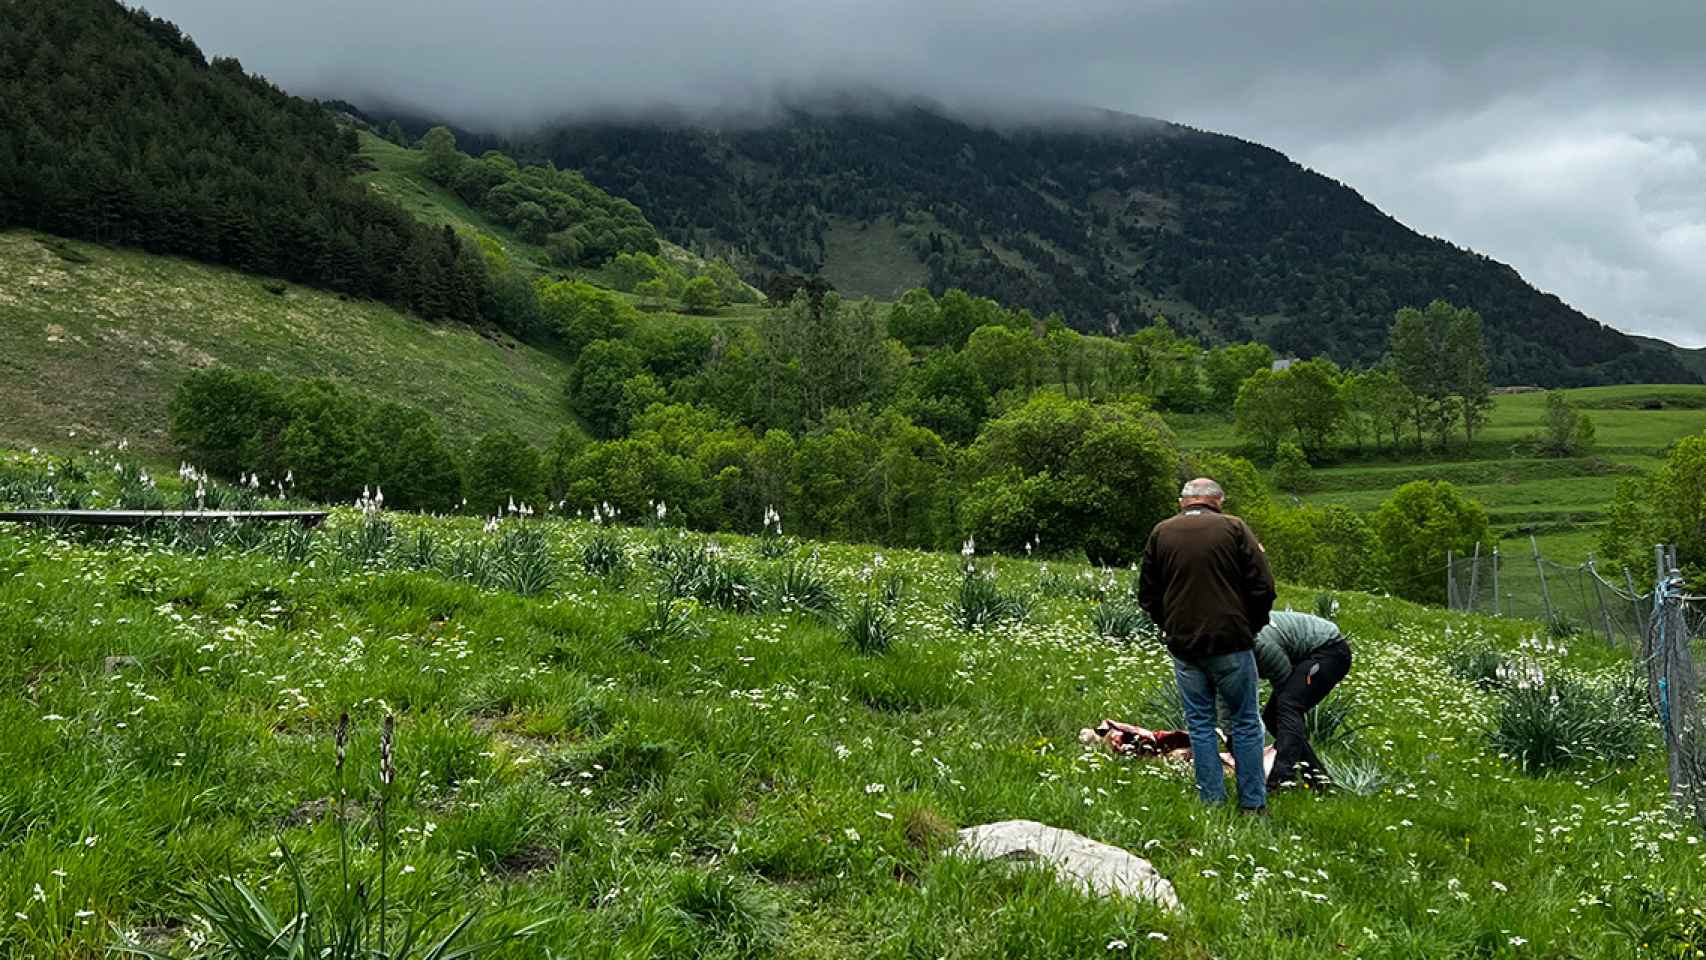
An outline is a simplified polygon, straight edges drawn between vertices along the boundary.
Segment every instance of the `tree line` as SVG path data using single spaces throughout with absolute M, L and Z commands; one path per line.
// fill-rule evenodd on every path
M 540 307 L 577 358 L 563 391 L 572 420 L 544 450 L 501 432 L 464 451 L 449 451 L 414 411 L 364 406 L 322 384 L 286 386 L 251 375 L 209 370 L 187 380 L 173 409 L 173 434 L 188 457 L 220 473 L 293 470 L 302 490 L 332 500 L 352 498 L 366 484 L 385 484 L 389 503 L 490 512 L 512 501 L 582 512 L 607 503 L 633 518 L 666 501 L 675 520 L 703 530 L 756 530 L 768 508 L 781 511 L 793 532 L 820 538 L 926 548 L 952 547 L 971 535 L 988 550 L 1084 556 L 1107 565 L 1134 561 L 1150 526 L 1170 513 L 1179 481 L 1203 471 L 1222 479 L 1262 535 L 1272 539 L 1276 565 L 1288 579 L 1335 588 L 1389 587 L 1422 595 L 1437 586 L 1420 575 L 1432 561 L 1487 537 L 1486 513 L 1444 485 L 1406 494 L 1387 516 L 1280 506 L 1250 460 L 1184 451 L 1158 412 L 1181 404 L 1204 410 L 1239 395 L 1272 369 L 1271 351 L 1250 343 L 1205 350 L 1160 323 L 1127 338 L 1085 337 L 1059 323 L 954 290 L 940 298 L 915 290 L 885 311 L 870 302 L 804 294 L 748 323 L 646 313 L 615 294 L 578 280 L 541 282 Z M 415 493 L 400 474 L 428 459 L 443 465 L 430 475 L 439 494 Z M 380 419 L 412 423 L 409 443 L 378 427 Z M 1438 516 L 1420 546 L 1417 515 Z
M 562 267 L 597 267 L 624 253 L 656 254 L 659 247 L 658 233 L 634 204 L 600 191 L 574 170 L 560 170 L 550 163 L 523 165 L 501 152 L 491 149 L 475 159 L 458 150 L 454 134 L 442 125 L 429 130 L 420 141 L 425 175 L 457 195 L 462 201 L 515 231 L 524 242 L 544 246 L 552 264 Z

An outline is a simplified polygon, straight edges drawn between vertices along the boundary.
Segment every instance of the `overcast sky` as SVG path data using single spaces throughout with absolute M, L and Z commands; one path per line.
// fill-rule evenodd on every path
M 365 101 L 377 95 L 413 103 L 481 129 L 590 109 L 673 104 L 694 108 L 761 104 L 774 90 L 857 84 L 951 100 L 1079 103 L 1154 116 L 1263 142 L 1352 187 L 1411 226 L 1511 263 L 1530 281 L 1615 327 L 1706 347 L 1706 96 L 1706 0 L 1235 0 L 727 0 L 717 4 L 668 0 L 153 0 L 148 9 L 185 27 L 209 54 L 233 55 L 294 93 Z

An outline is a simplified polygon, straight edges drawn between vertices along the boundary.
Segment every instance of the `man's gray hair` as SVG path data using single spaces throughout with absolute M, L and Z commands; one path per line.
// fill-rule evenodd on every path
M 1212 480 L 1200 479 L 1186 483 L 1180 493 L 1180 499 L 1194 499 L 1205 498 L 1222 499 L 1226 496 L 1221 486 Z

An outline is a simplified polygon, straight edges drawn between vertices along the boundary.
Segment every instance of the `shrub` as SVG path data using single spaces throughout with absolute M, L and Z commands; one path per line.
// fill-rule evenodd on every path
M 1542 433 L 1534 439 L 1537 451 L 1543 456 L 1558 457 L 1577 457 L 1587 455 L 1595 442 L 1595 428 L 1592 420 L 1572 405 L 1564 391 L 1554 390 L 1546 394 L 1546 416 Z
M 1491 543 L 1486 508 L 1461 494 L 1454 485 L 1445 481 L 1416 481 L 1400 487 L 1374 514 L 1372 525 L 1377 536 L 1390 580 L 1389 586 L 1393 593 L 1419 602 L 1442 603 L 1446 600 L 1446 562 L 1449 551 L 1467 557 L 1478 543 Z
M 170 438 L 183 456 L 225 478 L 257 467 L 272 473 L 277 442 L 291 416 L 284 383 L 270 374 L 238 371 L 219 367 L 192 372 L 178 385 L 168 406 Z
M 1040 392 L 1020 407 L 988 423 L 967 453 L 968 464 L 977 479 L 961 505 L 966 531 L 996 550 L 1016 553 L 1037 536 L 1054 551 L 1084 550 L 1094 564 L 1123 565 L 1137 558 L 1151 526 L 1175 512 L 1179 454 L 1173 434 L 1153 412 L 1133 404 L 1093 404 Z
M 1675 545 L 1679 567 L 1691 583 L 1706 591 L 1706 431 L 1678 441 L 1666 452 L 1664 463 L 1648 478 L 1625 478 L 1619 482 L 1614 500 L 1607 512 L 1599 537 L 1600 550 L 1614 565 L 1633 572 L 1643 583 L 1653 575 L 1652 544 L 1665 543 Z
M 1275 576 L 1281 580 L 1336 590 L 1370 590 L 1379 582 L 1381 572 L 1380 543 L 1369 523 L 1355 511 L 1342 506 L 1271 509 L 1262 525 L 1260 534 Z
M 594 340 L 581 351 L 565 389 L 569 406 L 595 437 L 607 439 L 619 436 L 627 430 L 622 408 L 623 384 L 643 370 L 643 359 L 637 349 L 623 340 Z
M 543 473 L 539 455 L 526 441 L 511 431 L 501 430 L 486 434 L 480 439 L 468 456 L 465 468 L 465 490 L 469 509 L 486 516 L 501 514 L 511 503 L 538 505 L 543 497 Z
M 1274 484 L 1280 489 L 1290 493 L 1299 493 L 1305 491 L 1310 485 L 1312 467 L 1301 446 L 1289 441 L 1279 444 L 1273 467 Z
M 705 276 L 698 276 L 687 282 L 682 295 L 683 306 L 689 313 L 713 313 L 724 304 L 723 292 L 712 278 Z
M 352 501 L 371 480 L 370 466 L 364 459 L 373 449 L 365 435 L 369 405 L 361 398 L 323 380 L 298 381 L 289 392 L 290 418 L 280 437 L 278 460 L 293 472 L 295 487 L 300 495 L 323 502 Z
M 1536 682 L 1519 682 L 1506 696 L 1497 713 L 1490 741 L 1502 754 L 1515 760 L 1525 772 L 1542 773 L 1584 763 L 1630 759 L 1641 743 L 1642 730 L 1628 692 L 1599 690 L 1567 676 L 1552 676 Z

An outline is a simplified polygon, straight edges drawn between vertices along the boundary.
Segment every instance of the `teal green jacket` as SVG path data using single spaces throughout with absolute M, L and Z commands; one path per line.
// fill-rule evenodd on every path
M 1311 615 L 1286 611 L 1272 612 L 1269 624 L 1260 631 L 1255 639 L 1254 650 L 1260 678 L 1276 685 L 1283 683 L 1290 674 L 1293 665 L 1323 647 L 1342 637 L 1338 626 L 1329 620 Z

